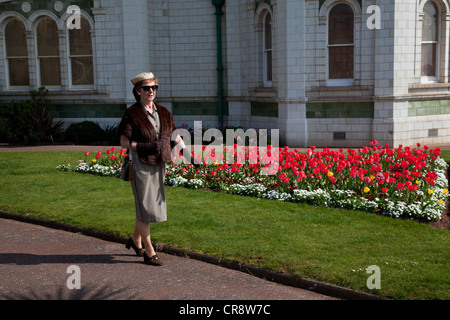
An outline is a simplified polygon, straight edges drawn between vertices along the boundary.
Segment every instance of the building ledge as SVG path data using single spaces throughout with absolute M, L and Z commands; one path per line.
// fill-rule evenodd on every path
M 249 92 L 251 96 L 260 97 L 276 97 L 277 95 L 277 89 L 273 87 L 257 87 L 253 88 L 251 88 L 250 87 Z
M 361 86 L 336 86 L 335 87 L 323 86 L 312 87 L 305 92 L 309 101 L 316 101 L 314 102 L 325 101 L 363 101 L 372 100 L 374 93 L 374 89 L 370 86 Z
M 429 83 L 425 84 L 410 84 L 408 92 L 412 98 L 443 98 L 447 99 L 450 98 L 450 83 Z
M 410 84 L 409 87 L 410 90 L 419 89 L 437 89 L 446 88 L 450 88 L 450 83 L 427 83 L 425 84 Z
M 47 96 L 81 96 L 104 95 L 109 95 L 109 90 L 105 89 L 90 89 L 68 90 L 56 90 L 50 89 Z M 15 97 L 19 98 L 25 96 L 29 98 L 31 89 L 25 90 L 16 90 L 0 91 L 0 97 Z
M 313 92 L 334 92 L 339 91 L 337 92 L 357 91 L 373 91 L 373 87 L 369 86 L 366 86 L 355 85 L 351 86 L 314 86 L 312 87 L 308 90 L 306 91 Z

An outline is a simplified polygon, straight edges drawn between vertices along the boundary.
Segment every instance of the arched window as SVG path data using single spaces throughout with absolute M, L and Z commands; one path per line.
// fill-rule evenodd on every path
M 5 30 L 5 35 L 6 55 L 9 80 L 9 87 L 16 88 L 26 87 L 30 85 L 27 43 L 24 25 L 20 20 L 14 19 L 7 23 Z
M 69 30 L 69 55 L 71 74 L 71 85 L 75 88 L 88 88 L 92 87 L 94 83 L 93 62 L 92 42 L 89 22 L 85 18 L 81 18 L 81 28 L 76 30 L 76 28 Z
M 39 85 L 49 88 L 59 88 L 61 85 L 61 77 L 60 56 L 57 24 L 49 17 L 44 17 L 39 23 L 37 27 L 37 53 L 39 73 Z
M 422 38 L 422 42 L 421 46 L 422 50 L 421 67 L 421 73 L 422 77 L 426 77 L 428 81 L 437 81 L 438 60 L 439 44 L 439 20 L 438 15 L 439 11 L 434 3 L 429 0 L 425 5 L 423 9 L 424 15 L 423 19 Z
M 272 21 L 271 14 L 267 11 L 263 19 L 263 81 L 265 87 L 272 87 Z
M 328 29 L 328 76 L 330 80 L 341 79 L 354 79 L 354 13 L 351 7 L 345 4 L 338 4 L 332 8 L 329 14 Z

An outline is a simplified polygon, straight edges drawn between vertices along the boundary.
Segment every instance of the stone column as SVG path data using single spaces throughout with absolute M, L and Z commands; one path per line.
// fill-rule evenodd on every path
M 273 46 L 277 68 L 274 73 L 275 78 L 278 88 L 279 113 L 278 126 L 280 130 L 280 146 L 305 147 L 307 143 L 306 100 L 305 89 L 305 27 L 304 23 L 305 17 L 305 1 L 289 0 L 284 1 L 277 1 L 274 7 L 274 22 L 273 37 L 274 41 Z
M 378 0 L 376 4 L 381 8 L 381 28 L 375 31 L 375 103 L 373 131 L 373 137 L 381 143 L 386 143 L 396 146 L 400 144 L 409 145 L 408 105 L 408 95 L 409 85 L 415 81 L 414 72 L 414 55 L 416 20 L 416 0 L 405 0 L 400 3 L 386 0 Z
M 150 59 L 153 55 L 149 46 L 150 37 L 149 32 L 149 22 L 150 16 L 148 8 L 148 1 L 136 0 L 122 0 L 123 26 L 124 52 L 124 64 L 125 68 L 124 79 L 124 84 L 125 88 L 131 88 L 130 80 L 138 73 L 151 71 L 151 63 Z M 135 101 L 133 96 L 131 90 L 127 90 L 126 95 L 126 100 L 131 103 Z

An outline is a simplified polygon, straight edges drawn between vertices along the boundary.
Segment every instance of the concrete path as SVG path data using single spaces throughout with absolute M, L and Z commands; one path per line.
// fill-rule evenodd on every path
M 333 298 L 305 290 L 270 282 L 245 273 L 192 259 L 159 253 L 164 263 L 162 267 L 144 265 L 142 258 L 135 256 L 131 250 L 126 250 L 123 244 L 106 241 L 83 235 L 7 219 L 0 219 L 0 299 L 13 300 L 71 300 L 75 299 L 98 300 L 266 300 L 329 300 Z M 80 289 L 75 288 L 79 283 Z

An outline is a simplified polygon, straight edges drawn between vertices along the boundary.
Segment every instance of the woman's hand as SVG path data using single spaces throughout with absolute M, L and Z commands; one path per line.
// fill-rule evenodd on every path
M 136 145 L 136 149 L 140 155 L 152 155 L 158 153 L 160 153 L 162 146 L 162 141 L 158 140 L 157 141 L 148 143 L 137 143 Z
M 122 135 L 120 137 L 120 143 L 122 148 L 125 149 L 129 149 L 130 145 L 129 143 L 129 139 L 126 136 Z

